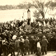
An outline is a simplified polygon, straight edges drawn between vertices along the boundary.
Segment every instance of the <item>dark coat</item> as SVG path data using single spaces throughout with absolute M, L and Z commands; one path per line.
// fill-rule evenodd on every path
M 47 47 L 47 43 L 48 43 L 47 39 L 42 39 L 41 44 L 43 48 L 44 46 Z

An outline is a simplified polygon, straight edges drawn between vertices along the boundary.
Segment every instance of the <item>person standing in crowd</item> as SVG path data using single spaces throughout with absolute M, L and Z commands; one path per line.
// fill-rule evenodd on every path
M 20 36 L 20 48 L 22 56 L 24 55 L 24 41 L 23 36 Z
M 34 38 L 34 42 L 33 47 L 35 55 L 37 51 L 37 45 L 36 47 L 37 41 L 37 39 L 35 35 Z
M 30 9 L 29 8 L 27 11 L 27 13 L 28 25 L 30 25 L 31 17 L 30 13 L 31 14 Z
M 3 41 L 2 39 L 2 43 L 3 49 L 2 48 L 4 55 L 5 56 L 7 56 L 7 51 L 8 47 L 7 46 L 8 42 L 6 38 L 5 37 Z
M 37 56 L 41 56 L 41 46 L 39 37 L 38 36 L 37 47 Z
M 18 51 L 18 55 L 20 51 L 20 44 L 19 46 L 20 42 L 20 40 L 17 36 L 17 39 L 15 41 L 15 48 L 17 53 Z
M 47 45 L 48 41 L 45 36 L 46 35 L 44 35 L 41 42 L 42 51 L 42 55 L 44 55 L 44 53 L 47 54 Z
M 0 56 L 1 56 L 2 50 L 2 38 L 0 36 Z
M 34 37 L 33 34 L 29 40 L 30 42 L 30 50 L 33 55 L 34 51 Z
M 26 36 L 26 38 L 24 42 L 25 52 L 27 55 L 29 51 L 29 43 L 28 36 Z
M 10 55 L 15 55 L 14 51 L 15 52 L 14 46 L 15 48 L 14 44 L 14 40 L 11 39 L 9 45 L 9 49 L 10 51 L 8 52 L 12 54 Z

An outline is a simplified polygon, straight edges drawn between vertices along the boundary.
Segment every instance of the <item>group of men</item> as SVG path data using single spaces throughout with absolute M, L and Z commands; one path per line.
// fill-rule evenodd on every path
M 36 54 L 37 56 L 41 56 L 42 53 L 42 55 L 47 54 L 47 44 L 48 42 L 45 36 L 41 37 L 43 38 L 41 40 L 40 38 L 36 36 L 37 37 L 33 36 L 28 37 L 30 36 L 23 36 L 25 37 L 21 36 L 19 37 L 15 37 L 17 38 L 13 40 L 12 38 L 9 42 L 8 42 L 6 38 L 2 39 L 0 36 L 0 56 L 1 56 L 3 52 L 4 56 L 8 56 L 8 54 L 11 54 L 11 56 L 14 55 L 15 56 L 15 52 L 17 52 L 17 55 L 23 55 L 21 56 L 32 54 Z
M 0 50 L 0 56 L 1 56 L 2 53 L 4 53 L 4 56 L 6 56 L 11 53 L 11 55 L 15 55 L 15 52 L 18 52 L 18 56 L 20 53 L 22 55 L 31 54 L 35 53 L 37 56 L 41 56 L 42 53 L 42 55 L 47 54 L 47 44 L 49 40 L 50 42 L 50 40 L 53 36 L 54 39 L 56 39 L 56 34 L 55 36 L 56 32 L 56 22 L 55 24 L 56 20 L 45 20 L 47 19 L 44 20 L 46 24 L 45 23 L 45 27 L 42 23 L 44 21 L 40 20 L 36 20 L 36 22 L 32 22 L 30 25 L 30 20 L 28 20 L 29 22 L 28 23 L 25 21 L 21 22 L 17 21 L 19 22 L 16 21 L 16 23 L 13 23 L 13 20 L 12 23 L 5 23 L 5 25 L 2 24 L 1 28 L 0 26 L 0 37 L 1 35 L 0 40 L 0 48 L 1 52 Z M 14 34 L 17 35 L 16 39 L 11 39 Z M 30 36 L 26 35 L 28 34 L 32 36 Z M 50 43 L 50 45 L 52 41 L 53 42 L 52 40 Z M 48 39 L 48 41 L 46 40 Z M 50 46 L 52 46 L 51 44 Z M 34 35 L 35 34 L 37 35 Z M 23 36 L 24 35 L 26 36 Z

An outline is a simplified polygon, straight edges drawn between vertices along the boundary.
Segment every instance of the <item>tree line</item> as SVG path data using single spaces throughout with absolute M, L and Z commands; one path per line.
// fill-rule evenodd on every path
M 34 4 L 36 1 L 35 1 L 32 5 L 32 3 L 24 4 L 23 3 L 18 5 L 13 6 L 15 5 L 3 5 L 5 6 L 1 5 L 0 6 L 0 10 L 4 10 L 11 9 L 27 9 L 32 6 L 34 6 L 38 8 L 39 5 L 40 6 L 44 4 L 40 3 L 37 2 L 38 5 L 38 7 L 36 4 Z M 46 3 L 45 6 L 48 7 L 48 4 L 50 8 L 52 8 L 56 7 L 56 2 L 54 2 L 50 1 Z M 43 7 L 44 6 L 42 6 L 42 7 Z

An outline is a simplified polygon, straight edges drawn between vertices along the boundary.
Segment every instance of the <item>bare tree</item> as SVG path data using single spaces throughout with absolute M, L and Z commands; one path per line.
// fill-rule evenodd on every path
M 35 7 L 36 8 L 40 11 L 38 12 L 41 13 L 43 20 L 45 17 L 45 15 L 48 9 L 49 5 L 48 3 L 47 6 L 46 5 L 45 1 L 45 0 L 42 2 L 39 0 L 34 0 L 33 3 Z M 45 6 L 46 6 L 47 7 L 46 11 L 44 10 Z M 51 3 L 50 1 L 49 3 Z

